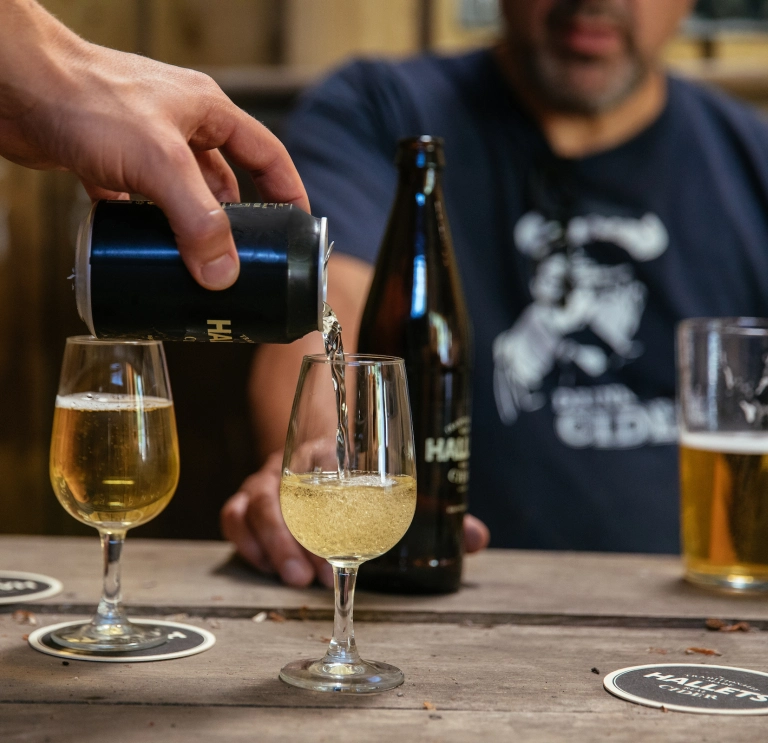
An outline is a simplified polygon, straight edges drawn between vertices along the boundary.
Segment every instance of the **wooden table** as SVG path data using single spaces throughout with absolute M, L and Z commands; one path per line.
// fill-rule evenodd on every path
M 0 741 L 37 743 L 251 741 L 558 741 L 760 741 L 768 738 L 766 717 L 732 718 L 675 713 L 636 706 L 610 696 L 602 688 L 602 676 L 616 668 L 655 662 L 703 662 L 768 670 L 768 598 L 736 597 L 707 593 L 681 582 L 678 559 L 630 555 L 489 551 L 468 561 L 465 588 L 457 595 L 414 598 L 357 594 L 357 637 L 364 656 L 397 664 L 406 674 L 406 685 L 388 693 L 355 697 L 299 691 L 278 681 L 277 671 L 289 659 L 321 655 L 331 629 L 332 598 L 326 589 L 292 590 L 255 575 L 234 560 L 226 544 L 129 539 L 125 553 L 124 593 L 133 613 L 157 617 L 174 617 L 213 630 L 218 643 L 206 653 L 174 661 L 130 664 L 69 663 L 32 651 L 23 639 L 31 627 L 17 623 L 10 608 L 0 612 Z M 97 539 L 0 536 L 0 567 L 51 574 L 64 582 L 63 594 L 25 607 L 44 625 L 91 613 L 99 596 L 99 553 Z M 707 617 L 749 621 L 758 631 L 723 634 L 705 630 Z M 685 655 L 690 646 L 718 649 L 722 657 Z M 251 621 L 261 611 L 279 612 L 287 621 Z

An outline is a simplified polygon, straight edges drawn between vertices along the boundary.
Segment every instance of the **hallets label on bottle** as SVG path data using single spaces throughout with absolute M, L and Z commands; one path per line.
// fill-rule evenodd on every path
M 447 476 L 448 481 L 455 485 L 466 486 L 469 481 L 469 469 L 465 467 L 463 468 L 452 468 L 448 471 Z
M 470 436 L 471 420 L 469 416 L 462 416 L 443 427 L 443 436 L 430 437 L 425 440 L 425 461 L 429 463 L 436 462 L 442 463 L 447 462 L 466 462 L 470 456 Z M 465 484 L 456 479 L 452 479 L 449 475 L 449 481 L 459 484 Z
M 444 428 L 444 434 L 449 435 L 456 432 L 463 436 L 468 436 L 471 429 L 471 420 L 470 416 L 466 415 L 460 417 L 448 424 Z
M 453 437 L 427 438 L 425 442 L 425 461 L 429 463 L 432 462 L 462 462 L 468 460 L 470 455 L 470 441 L 469 436 L 457 436 Z

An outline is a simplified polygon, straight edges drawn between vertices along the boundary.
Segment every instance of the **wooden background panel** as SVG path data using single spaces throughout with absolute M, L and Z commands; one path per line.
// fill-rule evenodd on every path
M 47 446 L 50 429 L 46 430 L 46 408 L 52 404 L 42 393 L 48 386 L 50 371 L 44 348 L 44 327 L 43 292 L 46 257 L 44 253 L 44 228 L 37 207 L 43 192 L 44 174 L 1 161 L 0 167 L 0 215 L 5 235 L 3 252 L 0 256 L 0 406 L 0 531 L 42 531 L 46 528 L 44 499 L 47 477 Z
M 148 55 L 162 61 L 181 66 L 267 64 L 275 62 L 278 51 L 280 10 L 278 0 L 217 0 L 213 3 L 209 0 L 153 0 L 147 6 L 149 32 Z
M 78 34 L 95 43 L 124 51 L 136 52 L 141 30 L 141 22 L 142 0 L 40 0 L 42 5 Z
M 461 23 L 460 0 L 431 0 L 432 7 L 431 12 L 431 45 L 433 49 L 445 53 L 458 53 L 464 50 L 491 45 L 501 33 L 500 29 L 486 27 L 468 28 Z
M 282 63 L 289 65 L 310 66 L 322 68 L 329 67 L 353 55 L 406 55 L 418 49 L 418 4 L 417 0 L 302 0 L 283 0 L 283 46 Z

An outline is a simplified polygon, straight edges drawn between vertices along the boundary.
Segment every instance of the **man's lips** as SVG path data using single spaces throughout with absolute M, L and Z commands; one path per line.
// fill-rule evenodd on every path
M 605 57 L 613 55 L 622 51 L 624 44 L 624 36 L 616 25 L 608 21 L 600 19 L 578 18 L 572 18 L 566 23 L 557 27 L 555 31 L 559 45 L 567 52 L 577 55 L 589 57 Z

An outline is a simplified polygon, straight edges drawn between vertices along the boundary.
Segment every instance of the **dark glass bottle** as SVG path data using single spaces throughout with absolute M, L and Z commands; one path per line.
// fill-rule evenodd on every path
M 405 360 L 415 435 L 418 498 L 414 521 L 403 539 L 388 553 L 366 564 L 360 575 L 361 587 L 392 592 L 415 593 L 446 593 L 460 589 L 463 552 L 463 520 L 469 476 L 470 392 L 470 325 L 460 284 L 443 199 L 440 175 L 444 164 L 442 139 L 424 136 L 400 140 L 396 162 L 399 169 L 399 184 L 375 270 L 375 274 L 362 319 L 357 350 L 361 352 L 402 356 Z

